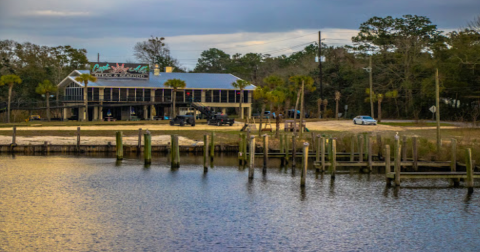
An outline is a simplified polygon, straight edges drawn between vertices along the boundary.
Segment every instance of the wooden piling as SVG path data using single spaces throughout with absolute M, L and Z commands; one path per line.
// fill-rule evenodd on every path
M 239 165 L 242 165 L 243 164 L 243 160 L 245 153 L 243 153 L 243 146 L 244 142 L 243 141 L 243 133 L 240 133 L 239 136 L 239 148 L 238 155 Z
M 151 160 L 152 156 L 151 152 L 152 150 L 151 139 L 151 135 L 147 133 L 145 134 L 144 135 L 144 158 L 145 164 L 151 164 Z
M 383 148 L 382 139 L 381 135 L 377 134 L 377 138 L 378 154 L 378 159 L 381 160 L 382 160 L 383 156 Z
M 290 159 L 290 150 L 289 146 L 290 140 L 289 142 L 288 135 L 286 134 L 284 135 L 285 143 L 285 163 L 288 163 Z
M 454 172 L 456 171 L 456 158 L 457 144 L 457 140 L 454 138 L 452 138 L 451 141 L 451 161 L 450 168 L 451 166 L 451 171 Z
M 16 126 L 13 126 L 12 141 L 12 146 L 16 145 Z
M 368 153 L 369 155 L 368 151 L 369 151 L 368 145 L 369 133 L 365 132 L 364 134 L 363 132 L 363 138 L 364 154 L 364 160 L 368 160 Z
M 179 146 L 178 136 L 179 135 L 171 135 L 171 168 L 179 168 L 180 166 Z
M 362 135 L 358 135 L 358 139 L 359 153 L 359 162 L 363 162 L 364 146 L 363 141 L 363 137 Z
M 117 160 L 122 160 L 123 158 L 123 144 L 122 135 L 122 131 L 117 131 L 116 134 L 116 154 Z M 77 141 L 77 145 L 78 147 L 78 143 Z M 79 130 L 79 127 L 78 128 Z
M 243 165 L 246 165 L 248 160 L 247 155 L 247 148 L 248 144 L 247 143 L 247 139 L 248 139 L 246 135 L 244 133 L 243 138 L 243 151 L 244 155 L 243 160 Z
M 387 186 L 391 184 L 391 178 L 388 177 L 390 172 L 391 172 L 391 164 L 390 151 L 390 147 L 391 146 L 387 145 L 385 147 L 385 173 Z
M 354 162 L 354 158 L 355 144 L 355 138 L 354 134 L 351 138 L 350 156 L 350 162 Z
M 268 136 L 269 135 L 265 134 L 263 136 L 263 155 L 263 172 L 266 172 L 266 170 L 268 163 Z
M 401 152 L 400 140 L 399 139 L 395 139 L 395 150 L 394 157 L 395 181 L 395 186 L 400 186 L 400 176 L 401 168 L 400 164 Z
M 215 136 L 215 132 L 213 132 L 211 133 L 210 146 L 210 157 L 213 162 L 214 157 L 215 145 L 214 143 L 215 139 L 214 140 Z
M 316 156 L 316 162 L 320 162 L 321 145 L 321 139 L 322 139 L 320 135 L 317 135 L 316 148 L 315 152 Z
M 208 172 L 208 140 L 208 134 L 204 134 L 204 143 L 203 154 L 203 158 L 204 172 Z M 245 154 L 246 156 L 246 153 Z
M 331 149 L 330 148 L 331 154 L 331 158 L 330 160 L 331 166 L 330 170 L 331 174 L 331 178 L 334 179 L 335 179 L 336 169 L 336 139 L 331 139 L 331 145 L 330 143 Z
M 307 172 L 308 162 L 308 156 L 309 142 L 308 144 L 307 142 L 303 144 L 302 161 L 302 165 L 301 182 L 301 187 L 305 187 L 306 181 Z
M 418 150 L 417 141 L 417 137 L 412 137 L 412 153 L 413 165 L 413 169 L 416 171 L 418 171 Z
M 326 141 L 325 137 L 321 137 L 321 155 L 320 153 L 321 157 L 321 161 L 320 159 L 321 165 L 321 170 L 323 173 L 326 169 L 325 164 L 325 147 Z
M 79 152 L 80 150 L 80 135 L 81 135 L 80 131 L 80 127 L 77 127 L 77 136 L 76 151 Z M 122 153 L 122 157 L 123 159 L 123 155 Z
M 295 132 L 292 136 L 292 167 L 293 169 L 296 165 L 296 159 L 295 161 L 296 157 L 296 134 Z
M 371 173 L 373 169 L 373 165 L 372 152 L 373 154 L 372 148 L 373 150 L 372 145 L 373 145 L 372 141 L 372 138 L 370 137 L 368 137 L 368 162 L 369 172 Z
M 405 162 L 407 161 L 407 136 L 403 136 L 402 138 L 403 142 L 402 147 L 402 161 Z
M 142 139 L 141 141 L 142 137 L 142 128 L 139 128 L 138 136 L 137 151 L 137 155 L 139 155 L 141 151 Z
M 254 167 L 255 149 L 255 136 L 250 136 L 250 144 L 250 148 L 249 153 L 250 151 L 249 171 L 248 176 L 249 180 L 252 180 L 254 177 Z
M 468 148 L 466 150 L 466 162 L 465 160 L 466 166 L 466 170 L 467 176 L 466 181 L 466 185 L 468 189 L 468 193 L 473 193 L 474 180 L 473 176 L 473 172 L 474 168 L 472 162 L 472 157 L 471 150 L 472 149 Z
M 49 149 L 48 142 L 46 141 L 44 141 L 43 149 L 44 147 L 44 153 L 45 155 L 49 153 Z

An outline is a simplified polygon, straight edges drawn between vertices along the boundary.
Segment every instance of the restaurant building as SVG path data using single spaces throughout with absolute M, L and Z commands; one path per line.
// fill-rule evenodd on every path
M 170 117 L 172 105 L 172 89 L 164 86 L 165 82 L 170 79 L 179 79 L 185 81 L 186 85 L 185 89 L 178 89 L 176 93 L 176 115 L 189 111 L 192 103 L 198 106 L 209 107 L 219 112 L 225 113 L 228 108 L 238 108 L 240 101 L 240 90 L 236 90 L 231 84 L 240 78 L 230 74 L 198 73 L 180 73 L 172 72 L 172 67 L 167 67 L 163 73 L 157 68 L 150 72 L 147 64 L 93 63 L 90 70 L 76 70 L 71 73 L 63 80 L 58 85 L 64 96 L 64 102 L 63 119 L 86 120 L 84 99 L 88 99 L 88 120 L 144 120 L 165 119 Z M 246 116 L 251 117 L 253 91 L 255 86 L 249 85 L 244 90 L 242 109 L 239 113 L 241 117 Z M 86 94 L 84 90 L 84 83 L 75 80 L 76 77 L 87 72 L 98 79 L 94 82 L 88 82 Z

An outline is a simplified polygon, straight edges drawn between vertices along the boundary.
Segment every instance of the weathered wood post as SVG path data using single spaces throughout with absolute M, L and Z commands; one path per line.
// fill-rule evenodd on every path
M 333 141 L 332 143 L 333 138 L 330 137 L 327 141 L 328 141 L 327 144 L 328 157 L 328 161 L 332 161 L 332 157 L 333 155 L 332 151 L 333 147 L 332 145 Z
M 354 134 L 351 138 L 350 156 L 350 162 L 354 162 L 354 158 L 355 144 L 355 138 Z
M 208 172 L 208 163 L 207 165 L 208 159 L 208 134 L 204 134 L 204 143 L 203 154 L 203 158 L 204 172 Z M 246 156 L 246 153 L 245 154 Z
M 215 144 L 214 145 L 215 132 L 213 132 L 211 133 L 210 146 L 210 158 L 212 162 L 214 158 Z
M 117 160 L 122 160 L 123 158 L 123 144 L 122 135 L 122 131 L 117 131 L 116 134 L 116 154 Z M 78 147 L 78 143 L 77 141 L 77 145 Z
M 287 164 L 289 162 L 290 158 L 290 142 L 288 138 L 288 135 L 286 134 L 284 135 L 285 139 L 285 164 Z
M 391 184 L 391 178 L 388 177 L 390 172 L 391 172 L 391 164 L 390 151 L 390 147 L 391 146 L 387 145 L 385 147 L 385 173 L 387 186 Z
M 466 185 L 468 189 L 468 193 L 473 193 L 474 180 L 473 176 L 473 172 L 474 168 L 472 162 L 472 158 L 471 149 L 469 148 L 467 149 L 466 150 L 466 170 L 467 174 Z
M 383 157 L 383 149 L 382 138 L 380 134 L 377 134 L 377 138 L 378 152 L 378 158 L 380 161 Z
M 315 151 L 316 157 L 316 162 L 320 162 L 321 146 L 321 139 L 322 139 L 320 135 L 317 135 L 316 146 L 315 150 L 317 151 Z
M 296 134 L 295 132 L 292 136 L 292 170 L 296 165 L 296 159 L 295 161 L 296 157 Z
M 139 155 L 141 151 L 142 139 L 142 128 L 139 128 L 138 136 L 137 151 L 137 155 Z
M 368 132 L 364 132 L 363 134 L 363 138 L 364 152 L 364 160 L 367 160 L 368 158 L 368 142 L 369 134 Z
M 301 182 L 301 187 L 305 187 L 306 181 L 307 172 L 308 160 L 308 155 L 309 143 L 305 142 L 303 145 L 302 160 L 302 165 Z
M 80 127 L 77 127 L 77 136 L 76 151 L 79 152 L 80 150 L 80 137 L 81 135 L 80 131 Z M 123 159 L 123 155 L 122 153 L 122 157 Z M 122 151 L 123 153 L 123 150 Z
M 330 161 L 331 165 L 330 167 L 331 171 L 331 179 L 335 179 L 336 169 L 336 139 L 332 138 L 331 141 L 331 145 L 330 143 L 331 149 L 330 148 L 331 153 L 331 157 Z
M 402 160 L 403 162 L 407 161 L 407 136 L 403 136 L 402 138 L 403 142 L 402 147 Z
M 247 143 L 248 139 L 246 135 L 244 133 L 243 138 L 243 151 L 244 155 L 243 160 L 243 165 L 246 165 L 248 160 L 247 155 L 247 149 L 248 151 L 247 146 L 248 144 Z
M 179 146 L 179 144 L 178 135 L 171 135 L 171 142 L 172 140 L 171 149 L 171 168 L 179 168 L 180 166 Z
M 152 149 L 151 142 L 151 135 L 147 133 L 145 134 L 144 135 L 144 156 L 145 164 L 151 164 L 151 157 L 152 159 L 151 153 Z
M 44 149 L 44 153 L 45 155 L 49 153 L 49 149 L 48 142 L 46 141 L 44 141 L 44 147 L 43 145 Z
M 249 171 L 248 176 L 249 180 L 252 180 L 254 177 L 254 167 L 255 149 L 255 136 L 250 136 L 250 148 L 249 153 L 250 151 Z
M 16 144 L 16 126 L 13 126 L 12 142 L 12 144 L 10 145 L 15 146 Z
M 413 137 L 412 138 L 412 151 L 413 167 L 415 171 L 418 171 L 418 154 L 417 137 L 415 136 Z
M 316 147 L 315 137 L 314 132 L 311 132 L 311 139 L 312 139 L 311 141 L 312 151 L 314 151 Z
M 369 172 L 371 173 L 373 169 L 373 160 L 372 155 L 373 151 L 372 144 L 373 146 L 372 137 L 369 136 L 368 139 L 368 162 Z
M 360 135 L 358 135 L 358 139 L 359 153 L 359 162 L 363 162 L 364 145 L 363 142 L 363 137 L 360 133 Z
M 285 147 L 284 134 L 280 134 L 279 136 L 280 148 L 279 153 L 283 153 L 284 155 L 282 156 L 281 157 L 281 166 L 284 166 L 285 163 Z
M 451 171 L 454 172 L 456 171 L 456 158 L 457 144 L 457 140 L 454 138 L 452 138 L 451 141 L 451 161 L 450 168 L 451 166 Z
M 401 160 L 400 162 L 401 156 L 401 151 L 400 140 L 396 138 L 395 141 L 395 148 L 394 159 L 395 165 L 394 163 L 395 175 L 395 186 L 400 186 L 400 180 L 401 164 Z
M 239 136 L 239 146 L 238 155 L 239 165 L 242 165 L 243 164 L 243 160 L 245 153 L 243 153 L 243 133 L 240 133 Z
M 325 137 L 321 137 L 321 147 L 320 145 L 321 151 L 321 160 L 320 158 L 321 166 L 321 170 L 323 173 L 326 169 L 325 164 L 325 152 L 326 148 L 325 147 L 326 141 Z
M 268 166 L 268 136 L 269 135 L 265 134 L 263 136 L 263 150 L 264 154 L 263 163 L 263 172 L 266 172 L 267 164 Z

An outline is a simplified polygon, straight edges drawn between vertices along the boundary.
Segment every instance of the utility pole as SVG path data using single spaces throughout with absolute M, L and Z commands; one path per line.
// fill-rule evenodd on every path
M 440 114 L 439 89 L 439 76 L 438 69 L 437 67 L 435 77 L 436 83 L 435 87 L 436 91 L 436 114 L 437 132 L 437 153 L 441 152 L 440 151 L 441 145 L 440 124 Z
M 321 41 L 321 31 L 319 31 L 319 53 L 318 57 L 319 61 L 319 74 L 320 92 L 320 97 L 323 101 L 324 96 L 323 95 L 323 89 L 322 72 L 322 68 L 321 51 L 322 46 Z
M 97 63 L 99 63 L 100 54 L 98 52 L 97 55 Z
M 372 56 L 370 56 L 369 61 L 369 76 L 370 92 L 370 97 L 371 113 L 371 117 L 374 118 L 374 113 L 373 96 L 373 88 L 372 71 L 373 73 L 372 64 Z

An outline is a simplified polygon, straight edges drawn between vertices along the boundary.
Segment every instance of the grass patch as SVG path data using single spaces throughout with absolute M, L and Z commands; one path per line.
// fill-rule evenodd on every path
M 436 123 L 424 123 L 406 122 L 383 122 L 378 124 L 383 125 L 392 126 L 407 127 L 435 127 L 437 126 Z M 448 123 L 441 123 L 440 126 L 455 126 L 455 125 Z

